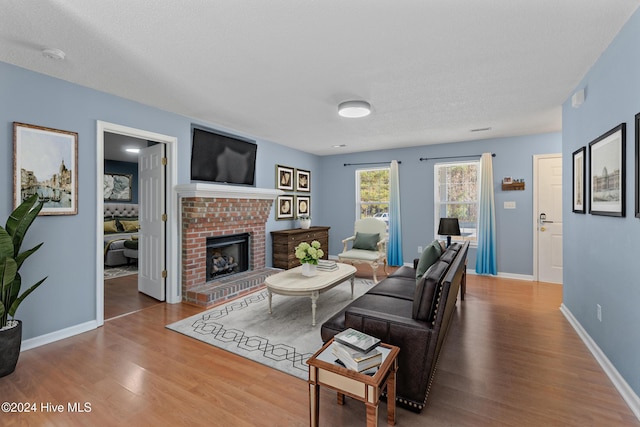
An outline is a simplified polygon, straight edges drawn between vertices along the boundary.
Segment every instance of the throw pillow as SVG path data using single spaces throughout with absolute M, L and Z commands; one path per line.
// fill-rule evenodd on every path
M 108 221 L 104 221 L 104 233 L 117 233 L 118 231 L 115 220 L 112 220 Z
M 419 280 L 430 267 L 441 257 L 442 251 L 439 242 L 435 239 L 431 244 L 424 249 L 421 255 L 417 266 L 416 273 L 416 279 Z
M 435 311 L 435 306 L 437 302 L 437 297 L 436 293 L 440 285 L 442 279 L 448 268 L 448 264 L 444 262 L 436 262 L 427 271 L 416 283 L 412 314 L 414 319 L 425 321 L 431 321 Z
M 139 227 L 139 222 L 138 220 L 132 221 L 128 221 L 120 220 L 120 224 L 122 225 L 124 231 L 127 232 L 133 232 L 138 231 Z
M 353 245 L 353 249 L 357 249 L 373 251 L 377 250 L 377 244 L 379 240 L 379 233 L 362 233 L 356 232 L 355 239 Z

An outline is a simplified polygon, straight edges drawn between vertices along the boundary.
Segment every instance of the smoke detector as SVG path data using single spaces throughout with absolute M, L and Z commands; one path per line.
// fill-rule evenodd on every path
M 66 54 L 62 50 L 55 48 L 47 48 L 42 51 L 43 56 L 44 56 L 50 59 L 58 60 L 62 60 L 65 58 Z

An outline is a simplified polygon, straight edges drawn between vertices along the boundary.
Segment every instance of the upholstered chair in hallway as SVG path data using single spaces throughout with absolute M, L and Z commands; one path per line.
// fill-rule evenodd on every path
M 365 218 L 356 221 L 354 228 L 354 235 L 343 240 L 343 252 L 338 255 L 340 261 L 353 264 L 360 263 L 366 263 L 372 266 L 373 272 L 373 280 L 377 284 L 377 268 L 379 263 L 383 263 L 385 275 L 387 273 L 386 240 L 386 223 L 381 220 L 373 218 Z

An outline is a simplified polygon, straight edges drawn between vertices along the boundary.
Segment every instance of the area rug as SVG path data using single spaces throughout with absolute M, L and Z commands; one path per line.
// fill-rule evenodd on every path
M 130 264 L 132 265 L 124 265 L 120 266 L 110 267 L 104 266 L 104 279 L 106 280 L 124 276 L 135 274 L 137 274 L 138 270 L 137 265 Z
M 347 281 L 321 294 L 317 302 L 316 319 L 316 326 L 311 326 L 311 301 L 309 297 L 293 297 L 274 294 L 272 298 L 272 315 L 268 311 L 268 298 L 266 289 L 259 290 L 246 296 L 166 326 L 167 328 L 295 376 L 305 380 L 309 377 L 306 362 L 322 345 L 320 333 L 321 326 L 325 321 L 352 301 L 349 281 Z M 356 278 L 354 289 L 354 299 L 373 287 L 373 281 Z

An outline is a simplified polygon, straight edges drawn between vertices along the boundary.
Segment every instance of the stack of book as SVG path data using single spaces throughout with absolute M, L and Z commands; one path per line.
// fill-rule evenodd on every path
M 318 262 L 317 266 L 317 270 L 324 271 L 334 271 L 338 269 L 337 263 L 334 261 L 320 259 Z
M 359 372 L 362 372 L 378 366 L 382 363 L 382 353 L 376 349 L 381 340 L 350 328 L 334 336 L 333 353 L 342 364 L 349 369 L 355 370 Z

